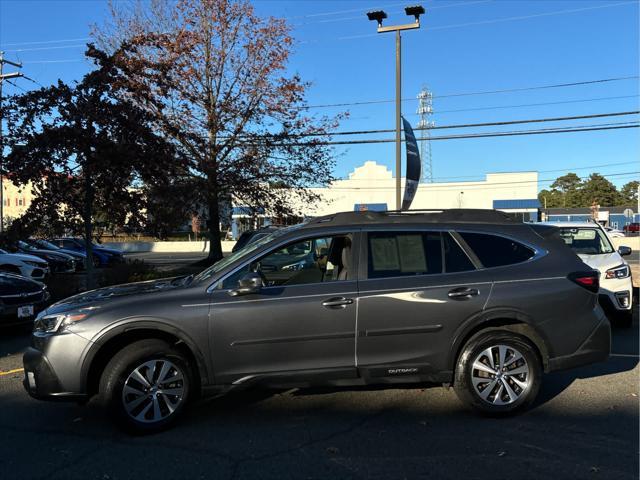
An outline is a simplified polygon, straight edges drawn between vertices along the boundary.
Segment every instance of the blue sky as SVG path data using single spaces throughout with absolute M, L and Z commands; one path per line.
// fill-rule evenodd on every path
M 637 110 L 640 105 L 638 78 L 583 86 L 444 98 L 438 96 L 639 75 L 639 2 L 630 0 L 569 1 L 427 0 L 422 2 L 427 11 L 420 29 L 403 34 L 403 98 L 413 98 L 424 84 L 434 92 L 435 125 L 444 125 L 578 115 Z M 393 34 L 375 34 L 375 24 L 366 20 L 365 11 L 381 7 L 389 13 L 388 23 L 406 23 L 403 7 L 417 1 L 262 1 L 254 1 L 259 14 L 288 17 L 297 42 L 289 67 L 313 83 L 308 97 L 310 105 L 394 99 L 395 91 Z M 434 178 L 445 180 L 478 178 L 490 171 L 540 170 L 540 179 L 552 179 L 569 169 L 583 176 L 598 170 L 619 186 L 639 176 L 612 174 L 639 171 L 640 136 L 637 128 L 598 132 L 437 141 L 432 142 Z M 45 86 L 61 78 L 67 82 L 79 78 L 91 67 L 82 57 L 84 40 L 92 23 L 100 23 L 107 15 L 107 1 L 28 1 L 0 0 L 0 45 L 8 59 L 24 61 L 23 72 Z M 394 127 L 394 103 L 318 109 L 314 112 L 332 114 L 347 110 L 351 117 L 342 123 L 339 130 L 385 129 Z M 338 162 L 335 174 L 341 178 L 368 159 L 393 167 L 395 161 L 394 144 L 336 146 Z M 636 121 L 636 116 L 515 126 L 433 131 L 435 135 Z M 415 124 L 417 100 L 403 102 L 403 114 Z M 26 79 L 16 81 L 24 89 L 37 86 Z M 393 134 L 378 134 L 366 138 L 393 138 Z M 5 93 L 15 92 L 16 88 L 5 83 Z M 513 106 L 556 102 L 551 105 Z

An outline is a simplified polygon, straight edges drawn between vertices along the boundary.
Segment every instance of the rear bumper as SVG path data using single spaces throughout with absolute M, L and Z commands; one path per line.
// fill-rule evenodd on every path
M 548 364 L 548 371 L 554 371 L 567 369 L 604 361 L 608 359 L 611 349 L 611 325 L 603 313 L 597 325 L 578 349 L 572 354 L 554 358 L 550 358 Z

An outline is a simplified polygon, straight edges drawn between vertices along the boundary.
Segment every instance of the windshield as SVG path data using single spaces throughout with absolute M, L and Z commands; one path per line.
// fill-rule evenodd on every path
M 560 229 L 560 235 L 564 242 L 578 254 L 590 255 L 607 254 L 615 252 L 612 245 L 604 232 L 598 228 L 588 227 L 564 227 Z
M 17 241 L 19 248 L 26 250 L 35 250 L 36 248 L 30 244 L 27 243 L 23 241 Z
M 45 240 L 35 240 L 36 244 L 46 249 L 57 250 L 61 248 L 52 243 Z
M 211 278 L 215 274 L 221 271 L 231 264 L 254 251 L 278 237 L 293 230 L 300 228 L 303 224 L 299 224 L 293 226 L 276 230 L 254 242 L 248 244 L 217 262 L 213 265 L 200 273 L 194 278 L 194 282 L 197 282 Z

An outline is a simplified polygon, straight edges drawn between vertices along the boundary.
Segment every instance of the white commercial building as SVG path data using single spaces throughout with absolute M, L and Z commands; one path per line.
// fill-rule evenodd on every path
M 437 183 L 420 183 L 410 209 L 435 209 L 468 208 L 497 209 L 516 214 L 525 221 L 537 220 L 539 205 L 537 198 L 538 188 L 538 172 L 533 172 L 486 173 L 484 180 Z M 373 161 L 368 161 L 350 173 L 348 179 L 336 180 L 327 187 L 310 189 L 321 197 L 319 201 L 309 205 L 298 205 L 296 209 L 300 212 L 299 220 L 303 217 L 316 217 L 343 211 L 355 211 L 374 210 L 379 211 L 395 209 L 395 178 L 388 168 Z M 232 222 L 232 229 L 234 236 L 247 229 L 274 223 L 283 223 L 281 219 L 269 219 L 265 214 L 251 215 L 246 207 L 235 205 L 233 209 Z M 404 193 L 404 177 L 401 181 Z

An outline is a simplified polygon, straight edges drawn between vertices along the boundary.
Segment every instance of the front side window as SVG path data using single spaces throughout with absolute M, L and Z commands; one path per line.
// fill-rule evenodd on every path
M 368 236 L 368 278 L 382 278 L 442 273 L 442 263 L 441 240 L 439 232 L 370 232 Z
M 341 280 L 350 280 L 355 278 L 355 272 L 352 267 L 352 235 L 339 235 L 312 238 L 296 241 L 279 248 L 248 264 L 223 280 L 218 288 L 225 289 L 236 288 L 240 279 L 250 271 L 260 273 L 266 286 L 287 286 L 329 282 Z
M 491 234 L 460 232 L 459 234 L 475 254 L 483 265 L 488 268 L 515 264 L 527 261 L 535 255 L 534 250 L 513 240 L 500 236 Z
M 605 234 L 598 228 L 588 228 L 578 227 L 576 228 L 564 227 L 560 229 L 560 238 L 577 254 L 593 255 L 613 253 L 614 249 Z

